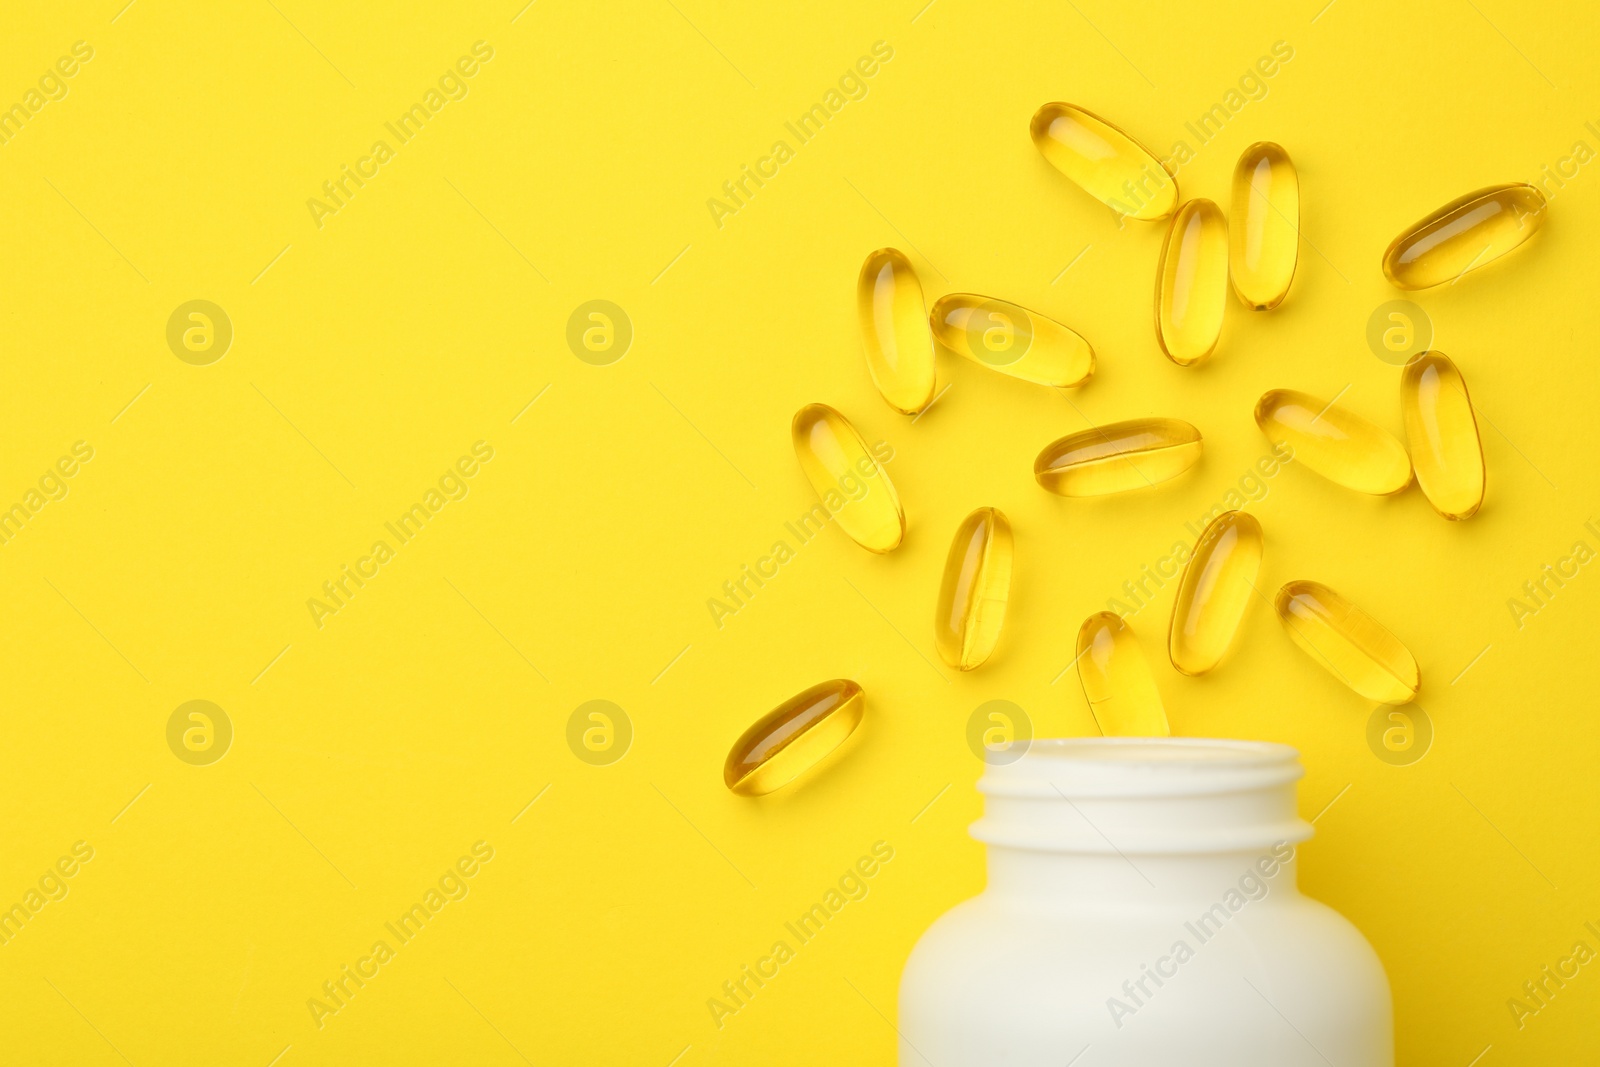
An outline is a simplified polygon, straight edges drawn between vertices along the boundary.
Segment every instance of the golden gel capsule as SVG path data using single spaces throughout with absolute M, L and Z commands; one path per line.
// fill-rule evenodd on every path
M 1230 253 L 1230 280 L 1240 302 L 1257 311 L 1277 307 L 1287 294 L 1297 266 L 1299 235 L 1299 190 L 1297 172 L 1292 161 L 1282 147 L 1272 142 L 1256 142 L 1244 150 L 1234 170 L 1229 221 Z
M 1394 494 L 1409 486 L 1412 476 L 1410 459 L 1401 443 L 1386 431 L 1340 407 L 1295 390 L 1274 390 L 1263 395 L 1255 408 L 1255 419 L 1262 430 L 1273 443 L 1291 445 L 1295 461 L 1336 483 L 1354 490 L 1376 495 Z
M 764 795 L 792 782 L 836 750 L 854 731 L 864 715 L 864 693 L 855 681 L 839 679 L 818 684 L 787 700 L 757 721 L 740 736 L 725 759 L 724 782 L 733 793 L 748 796 Z
M 959 527 L 951 545 L 944 570 L 934 622 L 936 648 L 946 663 L 963 671 L 973 670 L 988 660 L 1000 636 L 1008 603 L 1013 563 L 1013 534 L 1008 520 L 1000 510 L 988 506 L 971 512 Z
M 1219 338 L 1226 309 L 1229 262 L 1227 225 L 1219 208 L 1208 199 L 1186 201 L 1170 224 L 1159 262 L 1156 293 L 1156 326 L 1158 342 L 1166 355 L 1181 367 L 1199 363 L 1213 351 Z
M 930 317 L 934 335 L 941 344 L 960 355 L 1012 377 L 1048 386 L 1069 387 L 1082 384 L 1095 370 L 1095 355 L 1089 343 L 1073 330 L 1049 318 L 1010 303 L 973 294 L 957 293 L 946 295 L 936 302 Z
M 908 258 L 896 248 L 883 248 L 871 253 L 864 262 L 858 279 L 858 315 L 866 361 L 874 383 L 890 405 L 904 414 L 916 414 L 928 406 L 935 395 L 936 371 L 933 342 L 921 285 Z
M 1169 656 L 1173 665 L 1179 672 L 1193 676 L 1204 674 L 1218 665 L 1230 648 L 1247 607 L 1258 595 L 1255 584 L 1263 553 L 1263 533 L 1258 519 L 1243 511 L 1228 511 L 1219 516 L 1202 531 L 1183 573 L 1174 605 L 1169 632 Z
M 1463 520 L 1475 514 L 1483 502 L 1486 477 L 1481 441 L 1464 379 L 1454 364 L 1442 353 L 1427 350 L 1409 360 L 1402 373 L 1402 409 L 1406 435 L 1419 485 L 1433 507 L 1446 519 Z
M 1070 434 L 1048 445 L 1037 457 L 1034 467 L 1036 480 L 1048 491 L 1071 497 L 1096 496 L 1155 485 L 1181 474 L 1198 460 L 1201 452 L 1201 433 L 1191 425 L 1176 419 L 1149 418 L 1115 423 Z
M 1539 231 L 1544 221 L 1547 204 L 1542 194 L 1533 185 L 1514 183 L 1481 189 L 1452 201 L 1407 229 L 1391 243 L 1383 258 L 1383 272 L 1399 289 L 1420 290 L 1452 281 L 1516 249 Z
M 1032 118 L 1029 131 L 1037 148 L 1054 167 L 1119 214 L 1146 221 L 1155 221 L 1168 217 L 1177 205 L 1178 193 L 1176 182 L 1156 156 L 1116 126 L 1087 111 L 1066 103 L 1045 103 Z
M 792 440 L 799 463 L 829 513 L 852 539 L 872 552 L 887 553 L 899 545 L 907 527 L 900 501 L 889 476 L 852 425 L 838 411 L 824 404 L 811 404 L 797 411 L 792 423 Z
M 1420 683 L 1418 667 L 1410 651 L 1376 620 L 1335 591 L 1317 582 L 1301 580 L 1287 583 L 1278 592 L 1275 603 L 1277 614 L 1291 637 L 1302 650 L 1360 695 L 1383 704 L 1404 704 L 1416 698 Z
M 1170 731 L 1162 701 L 1147 660 L 1131 628 L 1114 612 L 1102 612 L 1085 619 L 1078 634 L 1078 672 L 1083 689 L 1097 723 L 1105 736 L 1169 736 Z

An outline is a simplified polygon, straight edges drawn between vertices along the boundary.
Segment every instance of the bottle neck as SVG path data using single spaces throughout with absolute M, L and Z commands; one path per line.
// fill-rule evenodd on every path
M 1179 903 L 1205 909 L 1219 902 L 1232 911 L 1270 897 L 1298 894 L 1294 844 L 1285 842 L 1257 849 L 1195 854 L 1135 854 L 1058 852 L 990 845 L 988 851 L 988 892 L 1011 899 L 1048 903 L 1069 899 L 1078 902 L 1141 904 Z

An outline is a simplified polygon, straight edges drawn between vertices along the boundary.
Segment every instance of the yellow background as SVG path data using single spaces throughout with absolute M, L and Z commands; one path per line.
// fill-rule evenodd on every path
M 0 263 L 0 502 L 9 507 L 78 439 L 95 455 L 0 553 L 6 717 L 0 905 L 19 900 L 80 839 L 96 854 L 0 953 L 8 1062 L 61 1064 L 888 1063 L 899 969 L 926 924 L 983 884 L 967 717 L 986 699 L 1015 701 L 1043 737 L 1095 730 L 1069 661 L 1078 623 L 1168 549 L 1267 450 L 1250 410 L 1268 387 L 1331 396 L 1399 434 L 1398 371 L 1367 349 L 1367 317 L 1395 293 L 1377 266 L 1389 239 L 1432 208 L 1486 183 L 1536 179 L 1600 121 L 1595 22 L 1582 4 L 1209 4 L 1164 11 L 1119 4 L 748 5 L 650 0 L 615 9 L 555 0 L 359 8 L 291 0 L 97 2 L 8 9 L 0 42 L 0 104 L 18 100 L 79 39 L 95 54 L 0 153 L 7 237 Z M 1600 580 L 1588 566 L 1518 631 L 1506 604 L 1597 515 L 1594 257 L 1600 165 L 1560 189 L 1537 244 L 1459 284 L 1416 295 L 1479 402 L 1490 483 L 1481 515 L 1448 525 L 1414 489 L 1394 499 L 1363 499 L 1290 465 L 1255 505 L 1269 537 L 1264 583 L 1316 577 L 1365 606 L 1415 651 L 1436 740 L 1421 763 L 1390 767 L 1367 748 L 1368 706 L 1295 649 L 1263 605 L 1249 616 L 1235 659 L 1210 678 L 1180 678 L 1159 658 L 1173 586 L 1134 618 L 1179 734 L 1283 740 L 1303 751 L 1302 810 L 1319 832 L 1303 851 L 1303 886 L 1361 926 L 1393 981 L 1401 1064 L 1566 1064 L 1599 1056 L 1600 973 L 1589 967 L 1519 1031 L 1505 1003 L 1600 921 L 1594 692 Z M 1237 153 L 1258 138 L 1282 142 L 1300 166 L 1305 241 L 1291 298 L 1270 315 L 1231 311 L 1212 363 L 1186 371 L 1160 357 L 1149 308 L 1161 225 L 1126 226 L 1045 165 L 1026 135 L 1033 110 L 1061 98 L 1109 116 L 1163 153 L 1278 40 L 1295 55 L 1180 173 L 1181 193 L 1224 201 Z M 852 286 L 865 253 L 886 244 L 909 252 L 932 299 L 960 289 L 1007 298 L 1071 323 L 1096 345 L 1100 371 L 1082 390 L 1057 394 L 942 356 L 943 399 L 914 425 L 876 396 L 858 350 Z M 829 529 L 719 629 L 705 605 L 814 501 L 789 449 L 791 413 L 821 399 L 891 445 L 910 532 L 898 552 L 877 558 Z M 758 802 L 732 796 L 720 782 L 723 755 L 747 723 L 804 686 L 843 675 L 866 687 L 868 718 L 848 751 L 802 786 Z M 1095 501 L 1051 498 L 1030 475 L 1042 445 L 1086 425 L 1145 415 L 1187 418 L 1206 435 L 1201 466 L 1160 490 Z M 976 505 L 1000 506 L 1016 526 L 1019 577 L 998 658 L 959 678 L 934 656 L 930 618 L 950 534 Z M 896 853 L 855 901 L 720 1030 L 705 1004 L 880 839 Z M 469 886 L 320 1029 L 306 1005 L 480 839 L 496 850 Z M 495 50 L 467 87 L 319 230 L 306 205 L 479 39 Z M 337 614 L 316 627 L 306 605 L 480 439 L 495 458 Z M 636 336 L 619 363 L 591 367 L 566 347 L 567 316 L 591 298 L 624 307 Z M 592 698 L 625 708 L 636 736 L 620 763 L 591 767 L 566 747 L 567 717 Z M 173 308 L 201 297 L 226 309 L 236 337 L 219 363 L 189 366 L 164 341 Z M 191 767 L 167 748 L 167 718 L 192 698 L 223 707 L 237 734 L 221 762 Z M 895 55 L 809 145 L 783 130 L 880 39 Z M 718 229 L 705 202 L 782 137 L 796 158 Z

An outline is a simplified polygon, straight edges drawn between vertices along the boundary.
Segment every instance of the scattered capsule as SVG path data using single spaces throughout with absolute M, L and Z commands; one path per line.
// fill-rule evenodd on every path
M 1402 373 L 1402 410 L 1407 440 L 1419 485 L 1433 507 L 1448 520 L 1463 520 L 1475 514 L 1483 502 L 1486 477 L 1480 437 L 1464 379 L 1452 361 L 1442 353 L 1427 350 L 1410 359 Z
M 1275 443 L 1291 446 L 1295 460 L 1331 481 L 1354 490 L 1375 495 L 1399 493 L 1412 483 L 1411 461 L 1403 445 L 1388 432 L 1342 408 L 1295 390 L 1273 390 L 1263 395 L 1255 407 L 1255 419 L 1266 436 Z
M 809 404 L 796 413 L 792 423 L 792 442 L 802 469 L 823 502 L 823 506 L 853 540 L 871 552 L 886 553 L 899 546 L 906 529 L 905 517 L 896 491 L 886 471 L 849 421 L 835 409 L 823 404 Z
M 938 299 L 930 316 L 934 335 L 942 345 L 964 357 L 1011 376 L 1047 386 L 1066 387 L 1081 385 L 1095 371 L 1095 352 L 1084 338 L 1059 322 L 1008 302 L 966 293 L 954 293 Z
M 863 264 L 858 281 L 858 315 L 866 360 L 873 382 L 890 405 L 904 414 L 916 414 L 928 406 L 935 395 L 936 369 L 933 342 L 921 285 L 908 258 L 896 248 L 883 248 L 871 253 Z
M 1257 593 L 1254 585 L 1263 555 L 1263 534 L 1259 520 L 1244 511 L 1228 511 L 1217 517 L 1202 532 L 1182 574 L 1169 629 L 1169 657 L 1175 669 L 1189 676 L 1202 675 L 1217 666 L 1231 647 L 1245 611 Z
M 1220 335 L 1227 303 L 1228 255 L 1227 224 L 1219 208 L 1211 200 L 1197 199 L 1184 203 L 1170 224 L 1159 262 L 1156 293 L 1156 335 L 1163 352 L 1179 366 L 1191 366 L 1206 358 L 1214 349 Z
M 779 705 L 748 728 L 733 745 L 724 764 L 724 783 L 738 795 L 757 796 L 773 792 L 798 778 L 836 750 L 860 724 L 864 709 L 864 692 L 854 680 L 838 679 L 815 685 Z
M 1423 289 L 1455 280 L 1471 270 L 1478 269 L 1522 245 L 1539 231 L 1545 221 L 1546 200 L 1537 188 L 1520 182 L 1480 189 L 1448 203 L 1404 231 L 1390 245 L 1383 256 L 1383 273 L 1397 287 L 1409 290 Z
M 1194 426 L 1176 419 L 1148 418 L 1120 422 L 1073 433 L 1051 443 L 1037 457 L 1034 467 L 1036 480 L 1048 491 L 1071 497 L 1095 496 L 1151 486 L 1181 474 L 1200 459 L 1201 435 Z
M 1088 617 L 1080 628 L 1077 644 L 1079 678 L 1096 721 L 1104 736 L 1169 736 L 1170 732 L 1163 704 L 1148 663 L 1133 631 L 1121 617 L 1111 612 L 1102 612 Z
M 1244 305 L 1255 310 L 1267 310 L 1278 306 L 1287 294 L 1297 267 L 1299 236 L 1299 188 L 1296 167 L 1282 147 L 1272 142 L 1256 142 L 1244 150 L 1234 170 L 1229 224 L 1230 248 L 1230 277 L 1234 291 Z
M 1314 581 L 1299 580 L 1286 583 L 1277 594 L 1274 606 L 1286 630 L 1299 647 L 1358 694 L 1380 703 L 1395 705 L 1407 703 L 1416 697 L 1420 683 L 1418 665 L 1409 650 L 1389 631 L 1361 609 L 1330 588 Z
M 1120 214 L 1148 222 L 1169 217 L 1178 203 L 1177 183 L 1154 154 L 1114 125 L 1085 110 L 1064 102 L 1045 103 L 1031 119 L 1030 132 L 1036 147 L 1055 168 Z
M 1001 632 L 1008 603 L 1013 564 L 1013 537 L 1010 523 L 1002 512 L 989 506 L 972 511 L 958 528 L 947 557 L 934 621 L 936 646 L 946 664 L 966 672 L 983 664 L 993 652 Z

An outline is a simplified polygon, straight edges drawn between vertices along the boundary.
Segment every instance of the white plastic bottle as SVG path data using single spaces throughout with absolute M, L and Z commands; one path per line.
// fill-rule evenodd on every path
M 1393 1067 L 1392 1009 L 1387 979 L 1377 955 L 1352 923 L 1296 888 L 1295 846 L 1313 832 L 1297 815 L 1294 785 L 1303 774 L 1294 748 L 1269 743 L 1182 738 L 1096 738 L 1034 741 L 1019 759 L 994 758 L 979 785 L 987 810 L 970 832 L 988 845 L 988 887 L 938 919 L 914 947 L 901 980 L 899 1021 L 901 1067 L 1153 1067 Z

